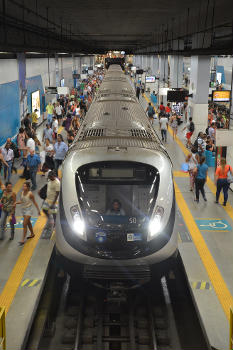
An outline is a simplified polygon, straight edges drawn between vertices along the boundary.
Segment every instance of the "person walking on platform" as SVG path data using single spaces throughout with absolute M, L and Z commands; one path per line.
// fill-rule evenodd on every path
M 23 185 L 23 190 L 21 194 L 21 198 L 20 201 L 16 202 L 16 204 L 21 204 L 22 214 L 24 220 L 23 221 L 23 234 L 22 239 L 19 243 L 19 245 L 23 245 L 26 242 L 27 229 L 28 227 L 31 234 L 27 238 L 28 239 L 32 239 L 35 235 L 33 231 L 33 228 L 30 220 L 33 213 L 33 207 L 32 209 L 33 203 L 36 208 L 38 212 L 38 215 L 40 215 L 40 210 L 34 196 L 30 190 L 30 183 L 26 181 Z
M 60 134 L 58 134 L 57 141 L 54 146 L 55 160 L 55 170 L 57 175 L 58 173 L 58 169 L 59 167 L 62 163 L 68 150 L 68 147 L 64 141 L 62 135 Z
M 226 160 L 225 158 L 221 158 L 219 167 L 217 167 L 215 175 L 215 181 L 217 188 L 216 195 L 216 199 L 215 203 L 219 203 L 219 198 L 221 190 L 223 189 L 224 199 L 223 207 L 224 205 L 225 207 L 228 199 L 228 191 L 229 187 L 228 178 L 228 172 L 231 171 L 229 172 L 233 175 L 232 167 L 230 165 L 226 164 Z
M 54 170 L 51 170 L 48 174 L 47 192 L 47 196 L 43 203 L 42 208 L 48 219 L 44 229 L 44 233 L 43 236 L 44 238 L 48 238 L 51 236 L 54 226 L 56 218 L 57 210 L 57 201 L 60 191 L 60 182 Z
M 27 166 L 29 170 L 29 173 L 32 184 L 32 186 L 31 190 L 34 191 L 37 187 L 36 181 L 36 177 L 37 171 L 40 171 L 41 161 L 39 155 L 35 154 L 35 152 L 34 150 L 30 150 L 30 153 L 27 158 Z
M 191 150 L 191 151 L 186 158 L 186 162 L 188 165 L 188 169 L 190 180 L 190 191 L 194 191 L 195 177 L 196 175 L 195 170 L 197 166 L 199 157 L 198 153 L 197 153 L 195 148 L 193 147 Z
M 195 200 L 198 204 L 199 202 L 199 191 L 202 194 L 204 201 L 207 201 L 204 188 L 205 183 L 207 179 L 208 169 L 207 163 L 206 165 L 205 162 L 205 157 L 201 156 L 199 160 L 199 164 L 197 166 L 195 170 L 196 176 L 195 182 L 196 196 Z
M 161 132 L 162 140 L 163 141 L 167 142 L 167 133 L 168 125 L 168 121 L 167 117 L 163 116 L 162 116 L 159 121 L 160 127 Z
M 8 165 L 4 164 L 4 179 L 7 179 L 8 183 L 10 180 L 11 176 L 12 168 L 14 157 L 14 153 L 12 149 L 10 148 L 10 144 L 8 143 L 7 142 L 5 146 L 2 150 L 2 153 L 4 160 L 7 164 Z
M 48 102 L 50 103 L 46 106 L 47 118 L 47 123 L 51 125 L 52 121 L 53 114 L 54 110 L 54 108 L 51 102 Z
M 32 114 L 31 113 L 32 123 L 32 128 L 35 130 L 37 128 L 38 122 L 38 117 L 37 113 L 38 111 L 36 108 Z
M 14 213 L 15 215 L 16 196 L 15 192 L 12 191 L 12 184 L 8 181 L 5 186 L 5 190 L 3 193 L 1 200 L 2 205 L 2 209 L 0 225 L 0 240 L 3 240 L 5 231 L 6 221 L 8 216 L 10 217 L 10 221 L 11 233 L 10 240 L 14 240 L 14 228 L 15 220 Z
M 173 114 L 170 119 L 170 124 L 173 131 L 173 140 L 177 139 L 176 138 L 178 127 L 178 123 L 176 114 Z
M 136 89 L 136 96 L 138 99 L 139 101 L 141 91 L 140 86 L 137 86 Z
M 155 113 L 154 107 L 150 104 L 152 103 L 150 101 L 146 110 L 146 114 L 147 113 L 151 124 L 153 124 L 153 119 L 154 119 L 153 117 Z

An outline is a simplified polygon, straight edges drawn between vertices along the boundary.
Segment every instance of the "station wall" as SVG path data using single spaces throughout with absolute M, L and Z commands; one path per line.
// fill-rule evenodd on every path
M 20 125 L 20 95 L 18 69 L 18 64 L 16 59 L 0 59 L 0 126 L 0 147 L 5 143 L 7 137 L 14 137 L 18 132 Z M 31 93 L 37 90 L 40 90 L 41 106 L 41 113 L 43 113 L 45 105 L 43 105 L 42 96 L 44 93 L 45 86 L 56 86 L 56 75 L 55 58 L 53 57 L 48 60 L 47 58 L 32 58 L 26 60 L 26 77 L 27 99 L 27 103 L 28 111 L 31 112 Z M 63 77 L 65 80 L 65 86 L 72 87 L 73 82 L 72 75 L 72 57 L 58 57 L 58 63 L 59 83 Z

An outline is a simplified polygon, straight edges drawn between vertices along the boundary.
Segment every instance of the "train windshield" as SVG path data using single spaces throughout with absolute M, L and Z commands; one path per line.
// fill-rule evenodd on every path
M 119 162 L 109 161 L 103 162 L 93 163 L 83 166 L 77 170 L 76 177 L 76 186 L 81 207 L 85 218 L 89 225 L 98 227 L 102 226 L 106 226 L 110 229 L 116 227 L 132 224 L 139 225 L 148 220 L 154 208 L 158 190 L 159 182 L 159 174 L 156 168 L 143 163 L 129 162 Z

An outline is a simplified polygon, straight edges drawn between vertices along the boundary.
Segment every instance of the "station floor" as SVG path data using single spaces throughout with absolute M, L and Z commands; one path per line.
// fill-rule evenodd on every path
M 229 345 L 229 317 L 230 309 L 233 305 L 233 235 L 232 231 L 233 225 L 233 193 L 229 190 L 229 202 L 226 207 L 214 203 L 215 197 L 215 187 L 213 179 L 214 170 L 210 168 L 206 189 L 207 203 L 200 198 L 200 204 L 194 203 L 194 195 L 189 189 L 189 180 L 188 175 L 180 170 L 188 151 L 184 145 L 183 123 L 179 128 L 177 139 L 173 141 L 170 128 L 165 146 L 172 160 L 177 206 L 176 224 L 175 228 L 179 233 L 179 249 L 183 262 L 192 294 L 197 307 L 201 323 L 206 332 L 211 346 L 217 349 L 227 349 Z M 22 218 L 18 207 L 16 211 L 17 225 L 14 242 L 8 240 L 9 234 L 7 231 L 5 241 L 0 241 L 0 307 L 6 307 L 7 349 L 14 350 L 20 349 L 24 346 L 25 336 L 32 321 L 43 287 L 49 261 L 54 245 L 54 236 L 49 239 L 43 239 L 43 228 L 46 222 L 45 215 L 33 218 L 36 237 L 28 241 L 22 248 L 18 245 L 22 232 Z M 14 174 L 12 180 L 18 198 L 24 181 Z M 144 95 L 139 100 L 145 110 L 148 103 L 148 96 Z M 37 175 L 38 183 L 38 188 L 42 187 L 46 180 L 41 175 Z M 154 120 L 154 129 L 160 134 L 158 120 Z M 41 206 L 42 202 L 35 190 L 36 199 Z M 37 133 L 41 135 L 42 125 Z M 220 203 L 224 202 L 221 196 Z M 62 128 L 58 131 L 62 132 Z

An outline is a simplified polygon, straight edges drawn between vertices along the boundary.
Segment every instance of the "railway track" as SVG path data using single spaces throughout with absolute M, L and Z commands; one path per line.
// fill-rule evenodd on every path
M 80 278 L 72 278 L 68 275 L 63 277 L 63 286 L 59 297 L 51 301 L 53 305 L 47 308 L 54 311 L 48 316 L 41 333 L 40 340 L 35 342 L 32 336 L 27 345 L 26 350 L 32 349 L 29 344 L 38 344 L 37 349 L 46 350 L 152 350 L 194 349 L 195 348 L 204 349 L 208 348 L 203 339 L 197 317 L 192 315 L 195 311 L 188 301 L 184 286 L 186 282 L 174 277 L 153 278 L 150 283 L 134 289 L 124 289 L 121 283 L 113 282 L 108 284 L 107 289 L 100 288 Z M 190 319 L 191 333 L 187 336 L 186 324 L 187 324 Z M 183 330 L 185 330 L 185 340 L 183 343 Z M 191 340 L 192 334 L 196 335 L 195 340 Z M 61 285 L 61 278 L 60 282 L 53 285 Z M 181 305 L 178 309 L 175 305 Z M 36 322 L 38 330 L 38 319 Z M 34 345 L 33 350 L 36 350 Z

